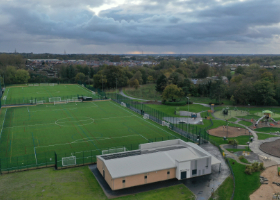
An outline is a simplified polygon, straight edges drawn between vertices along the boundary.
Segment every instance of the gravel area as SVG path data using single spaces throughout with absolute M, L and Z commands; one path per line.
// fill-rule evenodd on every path
M 261 150 L 266 153 L 273 156 L 280 157 L 280 139 L 270 142 L 266 142 L 260 145 L 260 150 Z

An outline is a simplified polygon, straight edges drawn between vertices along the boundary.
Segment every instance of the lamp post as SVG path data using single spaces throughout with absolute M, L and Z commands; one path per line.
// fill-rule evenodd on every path
M 187 128 L 187 135 L 188 133 L 189 121 L 189 117 L 188 119 Z M 189 112 L 189 97 L 187 97 L 188 101 L 188 114 Z
M 103 91 L 103 74 L 102 76 L 102 93 Z
M 117 92 L 117 77 L 116 79 L 116 94 Z
M 249 146 L 250 142 L 247 142 L 248 148 L 249 151 Z

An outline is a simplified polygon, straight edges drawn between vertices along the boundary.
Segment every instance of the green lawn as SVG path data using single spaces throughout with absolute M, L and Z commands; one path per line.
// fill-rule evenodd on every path
M 255 131 L 260 132 L 271 133 L 272 132 L 273 133 L 279 131 L 280 133 L 280 128 L 268 127 L 261 127 L 263 128 L 259 128 L 255 129 Z
M 215 192 L 213 197 L 209 197 L 211 198 L 208 200 L 230 200 L 231 196 L 232 196 L 234 184 L 233 182 L 233 178 L 230 176 L 227 178 L 226 178 L 224 182 L 219 187 Z
M 94 94 L 90 91 L 79 85 L 65 85 L 59 84 L 61 85 L 49 86 L 36 86 L 14 87 L 7 87 L 1 101 L 2 105 L 9 104 L 23 104 L 30 103 L 31 98 L 32 99 L 36 99 L 38 101 L 44 100 L 45 102 L 49 102 L 49 98 L 54 97 L 60 97 L 62 101 L 63 100 L 72 99 L 73 97 L 82 96 L 88 96 L 93 98 L 94 99 L 99 99 L 98 95 Z
M 191 104 L 183 106 L 179 106 L 161 105 L 151 104 L 147 104 L 147 106 L 148 106 L 155 109 L 167 114 L 171 116 L 178 117 L 178 115 L 175 115 L 175 111 L 176 111 L 178 107 L 178 111 L 188 111 L 197 113 L 203 111 L 209 110 L 210 108 L 201 105 L 195 104 Z
M 155 88 L 156 84 L 144 84 L 146 85 L 141 85 L 138 89 L 130 88 L 124 88 L 123 91 L 126 95 L 136 98 L 144 99 L 149 100 L 161 100 L 161 94 L 155 90 Z
M 238 160 L 242 161 L 241 162 L 246 164 L 250 164 L 250 162 L 245 158 L 243 158 Z
M 235 118 L 231 118 L 229 119 L 228 120 L 228 121 L 233 122 L 237 121 L 237 119 Z
M 245 148 L 247 149 L 226 149 L 227 151 L 232 152 L 239 152 L 242 151 L 240 152 L 246 151 L 247 152 L 251 152 L 250 148 L 249 150 L 248 147 Z
M 14 169 L 30 167 L 35 165 L 40 166 L 50 165 L 54 164 L 54 150 L 58 155 L 58 163 L 60 167 L 62 157 L 68 157 L 75 154 L 77 160 L 77 164 L 92 163 L 96 159 L 95 154 L 101 154 L 102 150 L 114 147 L 121 148 L 124 146 L 128 149 L 136 149 L 140 143 L 145 143 L 162 140 L 173 139 L 180 136 L 168 128 L 158 125 L 150 120 L 146 120 L 141 116 L 130 110 L 121 106 L 113 101 L 96 101 L 98 102 L 78 103 L 71 103 L 58 105 L 48 104 L 24 107 L 16 107 L 8 108 L 0 142 L 0 148 L 1 166 L 2 170 L 7 169 Z M 3 108 L 0 119 L 4 120 L 5 113 Z
M 235 184 L 236 182 L 235 189 L 235 193 L 234 200 L 249 200 L 249 196 L 257 189 L 261 186 L 259 185 L 261 185 L 259 180 L 260 172 L 256 172 L 251 175 L 247 175 L 244 171 L 245 171 L 245 165 L 240 164 L 238 163 L 234 160 L 229 158 L 229 160 L 233 169 L 234 174 L 235 178 Z M 231 164 L 234 162 L 236 164 Z
M 45 199 L 55 199 L 68 200 L 81 199 L 85 200 L 89 199 L 96 200 L 105 200 L 109 199 L 105 195 L 102 189 L 90 170 L 85 165 L 84 167 L 80 167 L 61 170 L 55 170 L 52 168 L 47 168 L 3 175 L 0 178 L 0 199 L 26 199 L 30 200 Z M 189 189 L 182 184 L 174 186 L 150 191 L 116 198 L 122 200 L 140 200 L 144 199 L 151 200 L 176 199 L 183 200 L 193 200 L 196 198 Z
M 276 135 L 267 134 L 261 133 L 257 133 L 259 141 L 260 140 L 264 140 L 271 137 L 280 137 L 280 135 L 276 136 Z
M 237 123 L 242 124 L 246 126 L 251 126 L 252 124 L 253 123 L 246 121 L 242 120 Z
M 229 138 L 232 139 L 236 139 L 239 143 L 239 145 L 246 145 L 248 141 L 249 141 L 252 136 L 252 135 L 250 136 L 241 136 L 233 138 Z M 209 134 L 209 138 L 213 141 L 217 143 L 219 145 L 224 144 L 228 144 L 228 140 L 223 141 L 225 140 L 221 137 L 218 137 L 210 135 Z

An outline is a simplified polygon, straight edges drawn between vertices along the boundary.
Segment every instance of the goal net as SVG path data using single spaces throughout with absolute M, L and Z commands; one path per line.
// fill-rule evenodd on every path
M 76 156 L 72 156 L 68 157 L 62 157 L 62 166 L 69 166 L 76 165 Z
M 169 127 L 170 125 L 170 123 L 163 121 L 162 122 L 162 126 L 166 126 Z
M 28 86 L 33 86 L 33 84 L 28 84 Z
M 39 84 L 35 84 L 32 86 L 39 86 Z
M 35 104 L 37 102 L 35 101 L 37 100 L 33 99 L 29 101 L 31 102 L 29 103 Z
M 126 104 L 123 102 L 121 102 L 121 105 L 124 107 L 126 107 Z
M 61 97 L 51 97 L 50 99 L 49 97 L 49 102 L 60 101 L 61 101 Z
M 54 101 L 54 105 L 61 104 L 67 104 L 67 100 L 63 100 L 59 101 Z
M 95 94 L 97 93 L 93 91 L 92 90 L 92 94 L 96 95 Z
M 102 155 L 107 154 L 116 153 L 123 152 L 127 151 L 126 147 L 113 147 L 107 150 L 102 150 Z
M 48 86 L 50 84 L 46 83 L 40 83 L 40 86 Z
M 145 119 L 149 119 L 149 114 L 144 114 L 143 118 Z
M 50 83 L 49 86 L 54 86 L 54 83 Z
M 73 97 L 72 99 L 67 99 L 67 103 L 73 102 L 77 103 L 75 102 L 82 102 L 82 99 L 78 99 L 77 97 Z
M 44 104 L 46 102 L 43 100 L 39 100 L 41 101 L 37 101 L 36 104 Z

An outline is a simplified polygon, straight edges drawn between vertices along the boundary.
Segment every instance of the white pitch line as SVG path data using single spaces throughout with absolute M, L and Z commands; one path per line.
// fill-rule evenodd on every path
M 162 129 L 155 125 L 144 119 L 142 118 L 144 117 L 140 117 L 133 113 L 133 115 L 150 124 L 167 133 L 175 137 L 176 137 L 176 136 L 163 129 Z M 118 106 L 120 105 L 116 103 L 118 105 L 116 105 L 115 104 L 114 102 L 113 104 L 110 100 L 110 104 L 111 102 L 112 104 L 123 109 L 127 112 L 131 113 L 132 112 L 134 111 L 127 110 L 120 106 Z

